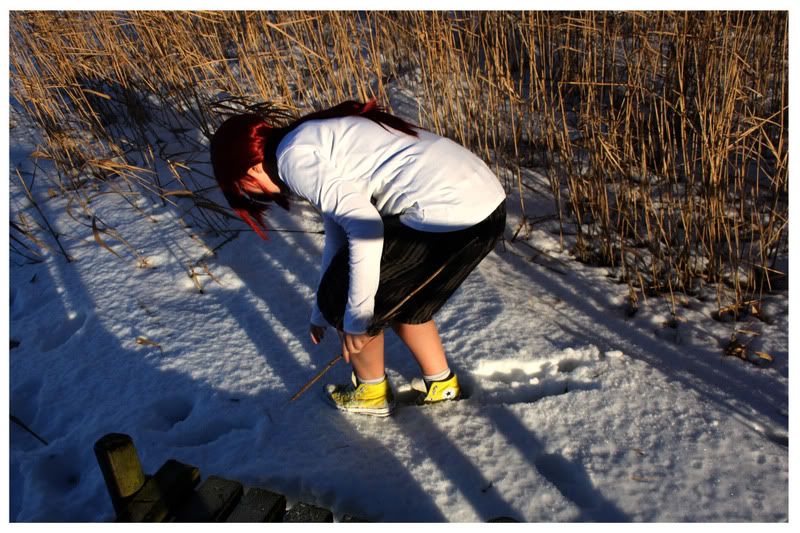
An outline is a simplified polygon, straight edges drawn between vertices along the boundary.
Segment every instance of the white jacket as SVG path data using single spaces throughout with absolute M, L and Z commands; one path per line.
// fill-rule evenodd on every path
M 287 134 L 277 148 L 277 165 L 280 179 L 295 193 L 311 202 L 322 214 L 326 237 L 320 273 L 320 280 L 337 251 L 347 243 L 350 248 L 350 286 L 343 327 L 347 333 L 364 333 L 373 316 L 374 298 L 378 287 L 383 238 L 382 216 L 399 215 L 403 224 L 418 230 L 430 232 L 453 231 L 469 227 L 485 219 L 505 198 L 505 192 L 495 176 L 483 161 L 468 150 L 451 140 L 423 130 L 415 137 L 381 125 L 362 116 L 307 121 Z M 315 297 L 311 322 L 318 325 L 327 324 L 317 306 Z

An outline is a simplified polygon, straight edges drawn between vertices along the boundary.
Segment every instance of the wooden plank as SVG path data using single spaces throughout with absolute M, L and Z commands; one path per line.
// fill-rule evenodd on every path
M 140 490 L 126 503 L 122 512 L 118 514 L 118 521 L 145 522 L 159 522 L 164 521 L 191 496 L 192 490 L 200 480 L 200 473 L 198 468 L 170 459 L 164 463 L 154 476 L 148 479 Z
M 285 496 L 259 488 L 250 488 L 230 515 L 227 520 L 229 522 L 279 522 L 283 520 L 286 507 L 286 500 Z
M 129 435 L 117 433 L 110 433 L 99 439 L 94 445 L 94 452 L 100 468 L 117 516 L 124 509 L 126 501 L 142 488 L 145 483 L 145 476 L 134 443 Z
M 294 505 L 284 516 L 284 522 L 333 522 L 333 513 L 329 510 L 325 509 L 301 502 Z
M 183 506 L 176 510 L 173 517 L 176 522 L 211 522 L 224 521 L 239 501 L 243 493 L 243 487 L 240 483 L 215 476 L 209 476 L 189 498 Z
M 347 514 L 344 514 L 341 519 L 340 522 L 358 523 L 359 522 L 369 522 L 371 521 L 365 519 Z

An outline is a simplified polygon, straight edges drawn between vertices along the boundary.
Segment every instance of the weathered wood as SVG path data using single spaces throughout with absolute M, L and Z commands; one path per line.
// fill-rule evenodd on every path
M 283 520 L 286 508 L 286 500 L 285 496 L 269 491 L 257 488 L 250 488 L 230 515 L 226 521 L 231 522 L 279 522 Z
M 118 516 L 124 507 L 127 499 L 140 490 L 145 483 L 145 476 L 136 450 L 131 437 L 124 434 L 112 433 L 104 436 L 97 441 L 94 446 L 94 451 L 115 510 Z
M 369 520 L 347 514 L 344 514 L 341 519 L 340 522 L 347 523 L 370 522 Z
M 125 503 L 124 508 L 118 514 L 118 521 L 143 522 L 162 522 L 169 518 L 191 495 L 200 478 L 200 472 L 198 468 L 171 459 L 166 461 L 153 477 L 149 478 L 141 489 Z
M 244 487 L 238 482 L 225 479 L 215 476 L 209 476 L 189 498 L 174 514 L 174 520 L 178 522 L 211 522 L 224 521 L 242 497 Z
M 301 502 L 294 505 L 284 516 L 284 522 L 333 522 L 333 516 L 332 511 Z

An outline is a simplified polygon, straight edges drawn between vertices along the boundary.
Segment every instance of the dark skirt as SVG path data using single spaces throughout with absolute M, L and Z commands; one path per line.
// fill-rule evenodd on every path
M 504 201 L 490 216 L 472 227 L 452 232 L 425 232 L 413 229 L 400 223 L 399 216 L 384 217 L 384 242 L 381 260 L 379 285 L 375 298 L 374 317 L 367 329 L 367 334 L 376 335 L 393 322 L 417 324 L 428 322 L 486 255 L 493 250 L 505 227 L 506 212 Z M 349 249 L 345 245 L 333 258 L 321 281 L 317 294 L 317 302 L 320 310 L 327 321 L 338 329 L 343 329 L 343 321 L 349 286 Z

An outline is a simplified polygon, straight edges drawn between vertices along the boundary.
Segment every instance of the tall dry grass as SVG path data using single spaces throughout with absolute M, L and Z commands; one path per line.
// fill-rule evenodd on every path
M 611 266 L 628 285 L 632 304 L 650 294 L 698 293 L 705 286 L 715 287 L 719 309 L 737 312 L 776 282 L 775 258 L 785 250 L 788 218 L 787 141 L 788 26 L 786 12 L 465 12 L 12 12 L 10 19 L 11 93 L 45 135 L 38 156 L 55 162 L 54 184 L 77 205 L 90 212 L 91 181 L 101 181 L 126 198 L 144 194 L 178 206 L 190 201 L 191 213 L 214 231 L 225 231 L 229 211 L 209 200 L 214 181 L 204 171 L 206 140 L 223 118 L 221 112 L 247 102 L 269 102 L 276 117 L 284 118 L 352 98 L 389 100 L 388 85 L 414 92 L 419 97 L 418 124 L 463 142 L 495 167 L 526 217 L 514 233 L 525 235 L 541 217 L 524 204 L 534 187 L 521 170 L 532 165 L 546 170 L 562 239 L 580 260 Z M 182 136 L 194 151 L 177 154 L 163 138 L 165 131 Z

